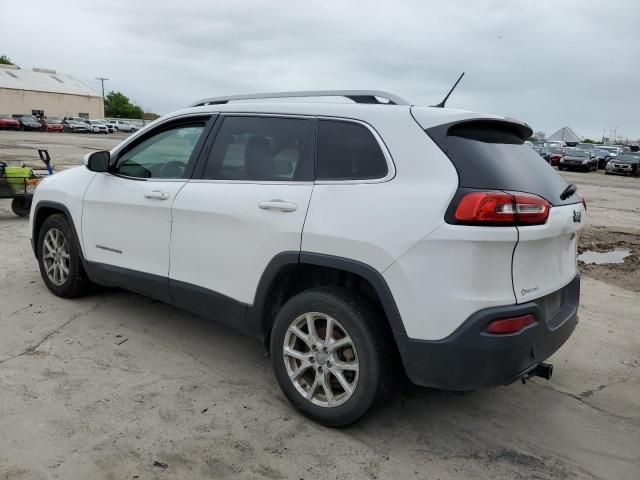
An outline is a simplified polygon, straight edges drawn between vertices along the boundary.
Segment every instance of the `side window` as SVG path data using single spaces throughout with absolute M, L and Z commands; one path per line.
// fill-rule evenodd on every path
M 263 181 L 313 180 L 313 165 L 309 150 L 306 146 L 309 135 L 309 121 L 304 119 L 272 117 L 227 116 L 224 120 L 216 136 L 214 145 L 203 174 L 203 179 Z
M 317 146 L 317 180 L 351 180 L 384 178 L 388 172 L 387 161 L 376 139 L 368 128 L 359 124 L 342 121 L 319 120 Z
M 182 177 L 191 155 L 205 127 L 205 121 L 192 124 L 183 124 L 148 137 L 140 143 L 125 152 L 118 158 L 115 170 L 118 174 L 139 178 L 165 178 L 178 179 Z

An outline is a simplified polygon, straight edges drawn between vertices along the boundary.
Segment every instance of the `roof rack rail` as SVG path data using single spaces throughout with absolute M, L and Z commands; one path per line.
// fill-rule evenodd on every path
M 320 91 L 302 91 L 263 93 L 233 95 L 209 98 L 198 101 L 189 106 L 192 107 L 221 104 L 225 104 L 231 101 L 243 100 L 282 98 L 309 97 L 319 97 L 340 96 L 348 98 L 356 103 L 367 104 L 412 105 L 408 101 L 396 95 L 384 91 L 370 90 L 324 90 Z M 388 100 L 386 102 L 378 100 L 380 99 Z

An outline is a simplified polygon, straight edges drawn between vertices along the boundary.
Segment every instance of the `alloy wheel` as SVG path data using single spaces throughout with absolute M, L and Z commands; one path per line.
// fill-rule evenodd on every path
M 57 228 L 51 228 L 44 237 L 42 253 L 45 270 L 47 277 L 54 285 L 59 286 L 63 285 L 67 280 L 69 276 L 70 266 L 70 256 L 69 245 L 62 231 Z
M 285 335 L 283 347 L 283 357 L 287 373 L 296 390 L 306 399 L 316 405 L 323 407 L 336 407 L 343 404 L 351 398 L 357 387 L 359 375 L 359 361 L 354 343 L 345 328 L 331 316 L 317 312 L 309 312 L 299 316 L 291 323 Z

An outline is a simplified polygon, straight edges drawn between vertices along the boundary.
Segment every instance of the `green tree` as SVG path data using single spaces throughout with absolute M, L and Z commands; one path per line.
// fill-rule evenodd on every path
M 0 64 L 11 65 L 15 65 L 8 57 L 4 55 L 0 55 Z
M 111 91 L 107 95 L 105 101 L 105 116 L 115 118 L 121 118 L 142 119 L 144 114 L 143 109 L 137 105 L 133 104 L 127 96 L 120 92 Z
M 589 138 L 584 138 L 583 141 L 583 143 L 593 144 L 597 143 L 596 141 Z

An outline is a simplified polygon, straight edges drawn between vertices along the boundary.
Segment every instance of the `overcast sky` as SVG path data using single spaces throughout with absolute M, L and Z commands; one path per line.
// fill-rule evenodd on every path
M 107 0 L 102 2 L 37 0 L 0 2 L 0 54 L 5 54 L 23 68 L 44 67 L 71 74 L 99 92 L 98 75 L 110 78 L 105 89 L 122 91 L 150 112 L 165 113 L 204 97 L 246 92 L 321 89 L 379 89 L 394 92 L 418 104 L 437 104 L 462 70 L 467 72 L 447 106 L 501 114 L 518 118 L 549 134 L 567 124 L 579 135 L 600 138 L 604 130 L 612 130 L 634 139 L 640 137 L 640 0 L 589 1 L 585 0 L 490 0 L 353 2 L 345 1 L 207 1 L 177 0 L 147 1 Z

